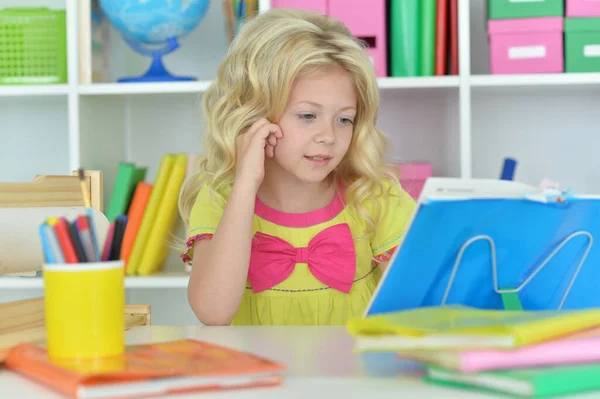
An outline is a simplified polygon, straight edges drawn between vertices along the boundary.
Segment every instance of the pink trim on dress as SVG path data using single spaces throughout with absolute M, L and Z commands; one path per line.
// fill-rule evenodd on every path
M 344 209 L 345 205 L 341 197 L 343 197 L 343 189 L 336 194 L 331 202 L 326 206 L 320 209 L 314 211 L 302 213 L 288 213 L 279 211 L 272 208 L 263 203 L 257 196 L 255 203 L 255 214 L 263 219 L 278 225 L 287 227 L 298 228 L 308 227 L 329 221 L 335 217 Z
M 193 255 L 192 250 L 193 244 L 197 241 L 199 241 L 205 239 L 211 239 L 213 236 L 213 234 L 205 233 L 207 234 L 199 234 L 195 236 L 188 238 L 187 242 L 186 243 L 187 251 L 181 254 L 180 255 L 181 260 L 185 263 L 191 263 L 192 261 L 192 256 L 189 255 Z

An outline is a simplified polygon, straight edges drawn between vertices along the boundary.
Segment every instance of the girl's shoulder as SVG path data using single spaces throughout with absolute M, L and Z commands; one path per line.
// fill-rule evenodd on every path
M 208 197 L 215 198 L 219 201 L 226 201 L 231 193 L 232 185 L 231 183 L 216 183 L 211 181 L 210 177 L 205 174 L 199 174 L 196 178 L 195 176 L 196 182 L 195 183 L 197 187 L 197 195 L 198 199 L 200 199 Z
M 406 211 L 410 212 L 414 209 L 415 203 L 414 199 L 410 195 L 395 176 L 385 175 L 379 180 L 379 185 L 364 202 L 365 208 L 371 211 L 377 209 L 377 210 L 389 208 L 401 208 Z

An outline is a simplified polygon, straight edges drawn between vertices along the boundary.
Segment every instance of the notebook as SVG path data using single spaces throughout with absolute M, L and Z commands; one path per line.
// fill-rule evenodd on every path
M 504 309 L 510 296 L 527 310 L 600 308 L 600 297 L 597 293 L 600 279 L 600 250 L 597 243 L 600 239 L 600 197 L 588 195 L 575 195 L 569 191 L 542 189 L 515 181 L 479 179 L 429 178 L 422 190 L 413 216 L 399 245 L 378 285 L 364 315 L 372 315 L 421 307 L 457 304 L 483 309 Z
M 229 348 L 195 340 L 186 339 L 153 344 L 140 345 L 128 347 L 124 356 L 92 360 L 88 362 L 80 361 L 58 365 L 49 361 L 45 350 L 32 344 L 21 344 L 10 350 L 4 366 L 42 384 L 56 391 L 74 398 L 97 398 L 116 397 L 123 398 L 155 396 L 202 390 L 213 390 L 276 385 L 281 384 L 285 367 L 281 364 L 258 356 Z
M 139 182 L 135 191 L 129 208 L 127 217 L 128 217 L 126 229 L 124 233 L 120 255 L 120 257 L 126 264 L 129 257 L 135 241 L 150 197 L 153 189 L 153 185 L 145 182 Z
M 435 365 L 450 370 L 466 373 L 494 370 L 524 368 L 556 365 L 579 364 L 600 362 L 600 328 L 593 328 L 562 338 L 511 350 L 504 349 L 444 350 L 439 351 L 425 350 L 411 350 L 403 351 L 399 354 L 400 358 L 412 360 L 431 365 Z
M 391 1 L 389 5 L 390 41 L 389 45 L 391 74 L 390 75 L 395 77 L 406 76 L 419 76 L 420 72 L 420 63 L 421 61 L 419 51 L 421 25 L 420 6 L 420 0 Z
M 165 154 L 162 158 L 155 180 L 152 191 L 147 201 L 146 208 L 142 217 L 138 231 L 132 246 L 129 257 L 126 263 L 126 273 L 129 275 L 136 275 L 140 267 L 143 256 L 146 249 L 148 240 L 151 235 L 153 226 L 161 207 L 164 193 L 169 181 L 175 160 L 175 154 Z
M 463 373 L 455 372 L 436 367 L 429 367 L 426 372 L 425 381 L 433 383 L 439 383 L 464 388 L 469 387 L 497 393 L 502 393 L 521 397 L 542 398 L 581 393 L 600 389 L 600 363 L 546 367 L 510 370 L 502 370 L 477 373 Z
M 489 348 L 515 348 L 542 342 L 600 326 L 600 309 L 595 309 L 576 311 L 520 311 L 486 310 L 471 308 L 459 305 L 451 305 L 443 307 L 426 307 L 353 319 L 347 323 L 348 332 L 355 337 L 355 349 L 360 352 L 375 351 L 401 351 L 413 349 L 439 350 L 444 349 Z
M 178 153 L 173 155 L 173 165 L 166 183 L 165 184 L 161 198 L 159 211 L 155 214 L 150 231 L 147 236 L 147 241 L 139 263 L 136 270 L 138 275 L 148 275 L 159 271 L 168 255 L 169 251 L 170 233 L 172 232 L 177 216 L 179 194 L 185 178 L 188 165 L 187 154 Z M 147 208 L 150 209 L 150 202 Z
M 106 213 L 106 216 L 109 222 L 115 221 L 118 216 L 121 215 L 126 214 L 131 201 L 134 190 L 139 182 L 144 181 L 147 171 L 147 167 L 139 167 L 132 163 L 120 161 L 113 189 Z

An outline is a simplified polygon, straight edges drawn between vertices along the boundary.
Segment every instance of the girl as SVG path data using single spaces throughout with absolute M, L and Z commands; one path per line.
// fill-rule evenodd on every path
M 320 325 L 345 324 L 349 318 L 360 316 L 368 304 L 387 261 L 397 246 L 414 209 L 414 203 L 382 161 L 388 138 L 375 127 L 379 98 L 374 69 L 364 49 L 340 22 L 322 15 L 293 10 L 274 9 L 249 20 L 236 38 L 218 71 L 217 79 L 205 94 L 203 106 L 206 122 L 206 155 L 201 164 L 200 175 L 186 183 L 180 198 L 180 211 L 189 229 L 188 250 L 181 257 L 192 266 L 188 289 L 189 302 L 198 319 L 205 325 Z

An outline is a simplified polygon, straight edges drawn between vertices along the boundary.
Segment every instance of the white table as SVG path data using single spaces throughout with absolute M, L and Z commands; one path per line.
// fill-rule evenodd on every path
M 424 383 L 419 376 L 420 367 L 414 363 L 398 361 L 393 354 L 353 354 L 353 339 L 343 327 L 184 327 L 153 326 L 134 328 L 126 333 L 127 344 L 136 344 L 165 341 L 184 338 L 193 338 L 252 352 L 283 363 L 288 367 L 283 386 L 243 390 L 218 392 L 205 392 L 168 396 L 177 399 L 248 398 L 255 399 L 282 398 L 293 398 L 310 399 L 336 397 L 345 398 L 461 398 L 471 399 L 496 397 L 472 391 L 452 389 Z M 1 370 L 0 375 L 0 398 L 10 398 L 60 399 L 64 397 L 7 370 Z M 600 398 L 600 394 L 579 395 L 579 398 Z

